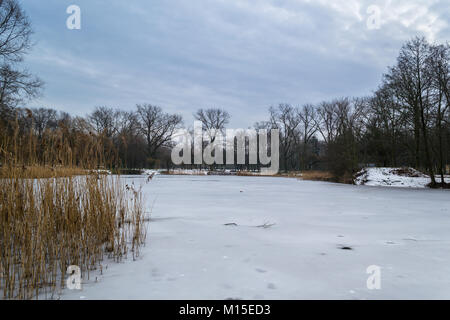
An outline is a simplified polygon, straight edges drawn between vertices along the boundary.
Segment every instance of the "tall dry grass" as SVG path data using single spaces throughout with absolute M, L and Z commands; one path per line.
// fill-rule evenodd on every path
M 76 265 L 89 276 L 90 271 L 97 268 L 105 257 L 119 261 L 131 252 L 134 259 L 139 253 L 139 248 L 145 240 L 145 233 L 141 191 L 130 188 L 125 188 L 119 177 L 95 175 L 88 175 L 64 178 L 34 179 L 25 179 L 21 177 L 0 178 L 0 288 L 5 299 L 29 299 L 43 292 L 54 294 L 64 286 L 67 266 Z
M 301 175 L 301 179 L 305 180 L 320 181 L 333 181 L 335 178 L 330 172 L 326 171 L 303 171 Z
M 90 171 L 76 167 L 58 167 L 42 166 L 35 165 L 31 166 L 6 166 L 0 167 L 0 178 L 5 178 L 12 177 L 30 179 L 48 178 L 69 177 L 75 176 L 86 175 L 90 174 Z
M 89 169 L 99 168 L 102 147 L 101 140 L 94 140 L 88 145 L 83 159 L 73 159 L 70 152 L 66 157 L 63 151 L 72 149 L 62 138 L 52 154 L 51 148 L 45 149 L 45 156 L 53 161 L 41 163 L 35 156 L 35 137 L 30 133 L 28 141 L 25 136 L 19 136 L 16 129 L 13 138 L 3 135 L 0 139 L 0 294 L 5 299 L 29 299 L 42 297 L 51 298 L 58 294 L 65 286 L 67 268 L 72 265 L 79 266 L 84 278 L 89 278 L 91 271 L 100 267 L 105 258 L 118 261 L 128 256 L 135 258 L 139 255 L 139 248 L 144 243 L 146 234 L 142 194 L 141 190 L 124 184 L 120 177 L 103 175 Z M 75 168 L 74 163 L 83 163 Z

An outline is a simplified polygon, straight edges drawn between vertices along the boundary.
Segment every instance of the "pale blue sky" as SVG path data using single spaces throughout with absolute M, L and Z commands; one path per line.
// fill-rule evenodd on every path
M 182 114 L 187 125 L 192 125 L 192 112 L 201 107 L 222 107 L 232 114 L 231 127 L 246 127 L 267 118 L 267 107 L 283 102 L 299 105 L 318 102 L 335 97 L 368 95 L 377 87 L 387 66 L 393 64 L 402 43 L 416 35 L 424 35 L 431 41 L 443 42 L 450 40 L 450 6 L 448 0 L 415 1 L 297 0 L 161 0 L 157 1 L 139 0 L 120 1 L 116 0 L 21 0 L 33 24 L 36 44 L 26 61 L 28 69 L 42 78 L 46 84 L 44 95 L 41 99 L 28 103 L 30 107 L 45 106 L 84 116 L 96 106 L 106 106 L 131 109 L 138 103 L 158 104 L 168 111 Z M 66 9 L 71 3 L 81 7 L 82 30 L 68 30 L 66 26 Z M 380 7 L 380 29 L 367 28 L 368 8 L 371 4 Z

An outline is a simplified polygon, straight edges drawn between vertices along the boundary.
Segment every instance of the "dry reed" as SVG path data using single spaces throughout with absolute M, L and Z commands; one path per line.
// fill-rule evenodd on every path
M 71 265 L 78 265 L 89 277 L 89 271 L 96 268 L 103 259 L 106 253 L 109 258 L 119 261 L 131 251 L 134 259 L 139 253 L 139 246 L 144 243 L 145 235 L 141 191 L 125 188 L 118 176 L 90 175 L 62 178 L 36 179 L 25 179 L 21 177 L 0 178 L 0 288 L 3 292 L 3 297 L 7 299 L 28 299 L 39 296 L 42 290 L 53 294 L 59 289 L 63 288 L 67 267 Z
M 0 128 L 2 132 L 0 143 L 0 293 L 4 299 L 16 299 L 51 298 L 60 293 L 65 285 L 67 268 L 72 265 L 80 266 L 83 278 L 89 278 L 89 273 L 100 267 L 105 258 L 119 261 L 131 254 L 134 260 L 139 253 L 139 248 L 144 242 L 146 234 L 142 194 L 141 190 L 131 186 L 125 186 L 119 176 L 110 176 L 102 174 L 97 170 L 105 157 L 102 141 L 89 136 L 89 143 L 84 144 L 85 148 L 71 146 L 69 139 L 57 134 L 46 147 L 36 145 L 36 137 L 31 133 L 27 135 L 20 135 L 17 127 L 11 136 L 4 134 L 4 128 Z M 73 158 L 74 150 L 79 150 L 77 158 Z M 76 141 L 81 147 L 84 140 Z M 44 154 L 43 158 L 35 155 L 39 153 Z
M 336 178 L 329 172 L 325 171 L 303 171 L 301 175 L 301 179 L 305 180 L 322 181 L 332 181 Z

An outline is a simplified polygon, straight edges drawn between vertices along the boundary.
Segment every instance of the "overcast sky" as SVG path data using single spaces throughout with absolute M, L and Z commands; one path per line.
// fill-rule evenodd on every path
M 46 83 L 43 98 L 29 103 L 30 107 L 49 107 L 84 116 L 96 106 L 106 106 L 132 109 L 138 103 L 149 103 L 159 105 L 169 112 L 182 114 L 187 125 L 192 125 L 192 112 L 201 107 L 220 107 L 229 111 L 232 117 L 231 127 L 247 127 L 258 121 L 267 119 L 267 107 L 281 103 L 299 105 L 318 102 L 335 97 L 368 95 L 377 87 L 388 65 L 393 65 L 401 45 L 415 35 L 422 35 L 431 41 L 441 42 L 450 41 L 450 5 L 448 0 L 425 0 L 421 1 L 399 0 L 390 1 L 322 0 L 118 0 L 21 0 L 22 4 L 34 25 L 36 45 L 25 61 L 30 71 L 40 76 Z M 66 28 L 67 6 L 75 4 L 81 8 L 81 30 L 70 30 Z M 373 14 L 373 5 L 380 9 L 379 20 Z

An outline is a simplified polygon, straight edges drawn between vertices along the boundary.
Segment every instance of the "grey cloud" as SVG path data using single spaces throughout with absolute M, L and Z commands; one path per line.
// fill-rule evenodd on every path
M 82 31 L 69 31 L 64 28 L 65 10 L 71 1 L 47 0 L 38 2 L 23 2 L 35 26 L 38 44 L 27 61 L 29 68 L 39 74 L 47 83 L 45 97 L 33 105 L 42 104 L 81 114 L 88 112 L 94 105 L 108 105 L 132 108 L 136 103 L 145 102 L 159 104 L 171 111 L 182 113 L 188 123 L 195 109 L 211 105 L 228 109 L 233 117 L 231 125 L 245 127 L 265 117 L 268 106 L 281 102 L 296 104 L 319 101 L 337 96 L 366 95 L 376 88 L 387 65 L 392 64 L 402 43 L 418 33 L 439 41 L 448 40 L 449 32 L 447 22 L 450 18 L 446 1 L 358 1 L 320 0 L 316 1 L 222 0 L 186 1 L 182 0 L 152 1 L 136 0 L 128 3 L 121 1 L 78 1 L 82 11 Z M 367 7 L 374 4 L 381 8 L 381 28 L 377 30 L 366 29 Z

